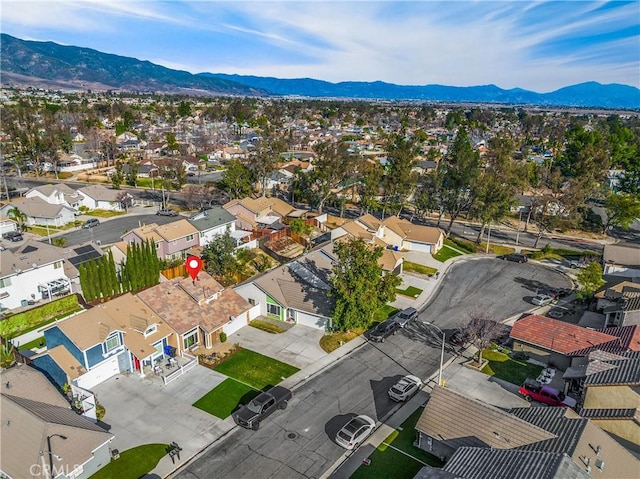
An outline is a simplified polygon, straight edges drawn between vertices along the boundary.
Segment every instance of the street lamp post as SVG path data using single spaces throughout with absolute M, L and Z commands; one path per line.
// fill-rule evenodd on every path
M 48 474 L 45 470 L 45 476 L 53 477 L 53 458 L 60 462 L 63 458 L 58 454 L 54 454 L 51 450 L 51 437 L 58 437 L 64 440 L 68 437 L 60 434 L 52 434 L 47 436 L 47 446 L 48 450 L 46 451 L 41 450 L 40 453 L 44 464 L 44 455 L 47 454 L 49 455 L 49 467 Z
M 438 326 L 431 322 L 426 322 L 426 324 L 427 324 L 434 327 L 442 334 L 442 338 L 441 353 L 439 370 L 438 379 L 438 385 L 442 387 L 442 376 L 443 368 L 444 354 L 446 338 L 446 335 Z
M 520 227 L 522 212 L 522 208 L 520 208 L 519 211 L 519 218 L 517 226 L 517 231 L 515 245 L 517 246 L 519 241 Z

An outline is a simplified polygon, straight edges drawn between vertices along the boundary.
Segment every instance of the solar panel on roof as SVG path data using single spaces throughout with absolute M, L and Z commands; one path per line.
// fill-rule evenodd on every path
M 92 246 L 88 245 L 73 249 L 73 251 L 78 255 L 80 255 L 95 251 L 95 250 Z

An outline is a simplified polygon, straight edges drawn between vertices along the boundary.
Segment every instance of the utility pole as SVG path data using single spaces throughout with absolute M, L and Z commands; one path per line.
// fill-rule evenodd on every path
M 489 250 L 490 235 L 491 229 L 491 222 L 489 222 L 488 232 L 487 237 L 486 252 L 484 253 L 488 254 Z

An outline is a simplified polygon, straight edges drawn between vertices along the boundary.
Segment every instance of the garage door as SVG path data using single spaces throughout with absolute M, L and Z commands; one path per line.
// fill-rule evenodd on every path
M 118 360 L 118 355 L 110 358 L 106 361 L 77 379 L 77 385 L 85 389 L 89 389 L 111 377 L 119 373 Z
M 323 330 L 327 329 L 326 328 L 327 322 L 326 318 L 305 313 L 296 310 L 295 318 L 297 323 L 303 325 Z
M 240 329 L 248 324 L 246 317 L 246 313 L 234 319 L 233 321 L 229 322 L 223 326 L 223 331 L 228 336 L 234 333 Z
M 417 251 L 422 252 L 431 253 L 432 244 L 417 243 L 411 242 L 410 247 L 412 251 Z

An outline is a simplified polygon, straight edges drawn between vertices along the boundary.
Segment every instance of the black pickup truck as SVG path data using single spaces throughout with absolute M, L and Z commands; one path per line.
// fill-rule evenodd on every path
M 280 386 L 275 386 L 269 390 L 261 393 L 247 404 L 243 406 L 233 413 L 234 421 L 240 426 L 249 429 L 258 430 L 261 421 L 269 416 L 277 409 L 286 409 L 288 402 L 292 397 L 292 391 Z

